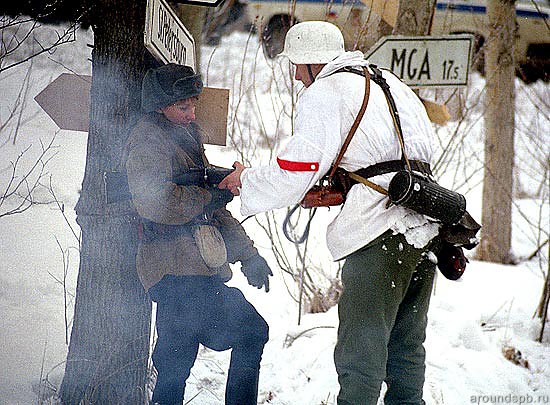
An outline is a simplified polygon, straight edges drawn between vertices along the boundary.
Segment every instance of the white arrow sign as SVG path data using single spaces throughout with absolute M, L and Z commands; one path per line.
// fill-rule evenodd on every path
M 163 0 L 147 0 L 145 32 L 144 45 L 153 55 L 158 60 L 164 63 L 174 63 L 191 66 L 196 72 L 195 59 L 195 43 L 192 36 L 178 18 L 172 8 Z
M 369 62 L 391 70 L 406 83 L 413 87 L 428 87 L 461 86 L 467 85 L 471 56 L 474 44 L 474 36 L 469 34 L 460 34 L 460 35 L 406 37 L 398 36 L 387 36 L 379 40 L 368 52 L 366 58 Z

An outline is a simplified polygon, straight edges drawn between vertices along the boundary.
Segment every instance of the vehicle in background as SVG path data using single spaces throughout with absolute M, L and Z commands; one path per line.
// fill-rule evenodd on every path
M 343 33 L 347 49 L 359 49 L 366 51 L 373 45 L 380 22 L 380 17 L 376 15 L 360 0 L 246 0 L 246 12 L 248 20 L 254 23 L 259 33 L 265 55 L 271 59 L 282 51 L 285 36 L 290 26 L 297 22 L 312 20 L 322 20 L 331 22 L 339 26 Z M 517 36 L 515 55 L 517 67 L 517 75 L 526 82 L 532 82 L 538 79 L 550 80 L 550 28 L 549 24 L 550 0 L 518 0 L 516 4 Z M 474 68 L 483 73 L 484 69 L 483 47 L 489 34 L 489 27 L 485 1 L 473 0 L 438 0 L 432 24 L 432 35 L 467 33 L 475 35 L 476 47 L 473 62 Z

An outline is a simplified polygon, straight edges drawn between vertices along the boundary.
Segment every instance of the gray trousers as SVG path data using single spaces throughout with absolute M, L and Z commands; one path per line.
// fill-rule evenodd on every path
M 427 314 L 435 270 L 435 264 L 428 260 L 424 253 L 427 249 L 417 249 L 407 243 L 403 235 L 387 232 L 360 250 L 348 256 L 342 270 L 343 293 L 339 302 L 339 321 L 338 338 L 334 355 L 340 386 L 338 405 L 376 405 L 383 380 L 389 385 L 384 400 L 385 405 L 400 404 L 418 405 L 424 403 L 422 397 L 425 369 L 425 352 L 423 345 L 427 323 Z

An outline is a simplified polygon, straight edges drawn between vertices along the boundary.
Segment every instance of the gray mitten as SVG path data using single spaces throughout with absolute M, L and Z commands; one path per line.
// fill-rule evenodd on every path
M 258 254 L 256 254 L 250 258 L 246 260 L 241 261 L 241 269 L 243 273 L 246 277 L 249 284 L 259 289 L 265 286 L 265 291 L 269 293 L 269 276 L 272 276 L 273 274 L 265 259 Z

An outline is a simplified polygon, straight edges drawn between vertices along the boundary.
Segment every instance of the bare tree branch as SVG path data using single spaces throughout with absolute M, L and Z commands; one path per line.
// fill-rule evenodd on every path
M 51 139 L 49 143 L 45 145 L 41 143 L 41 150 L 39 155 L 28 168 L 22 167 L 22 158 L 28 155 L 33 145 L 30 145 L 17 155 L 16 159 L 9 162 L 9 169 L 10 173 L 5 186 L 0 186 L 0 218 L 10 215 L 18 214 L 24 212 L 35 205 L 52 203 L 52 201 L 35 199 L 35 193 L 40 189 L 45 187 L 42 181 L 48 175 L 46 168 L 49 163 L 56 155 L 54 143 L 55 139 L 55 134 Z M 0 169 L 1 172 L 6 170 Z
M 52 53 L 58 47 L 75 41 L 79 22 L 74 22 L 65 28 L 55 31 L 55 39 L 46 41 L 39 39 L 41 24 L 35 20 L 20 16 L 14 17 L 2 16 L 0 19 L 0 25 L 2 33 L 0 37 L 0 73 L 4 72 L 17 66 L 27 62 L 40 55 L 46 53 Z M 27 54 L 26 52 L 28 48 L 33 49 Z

